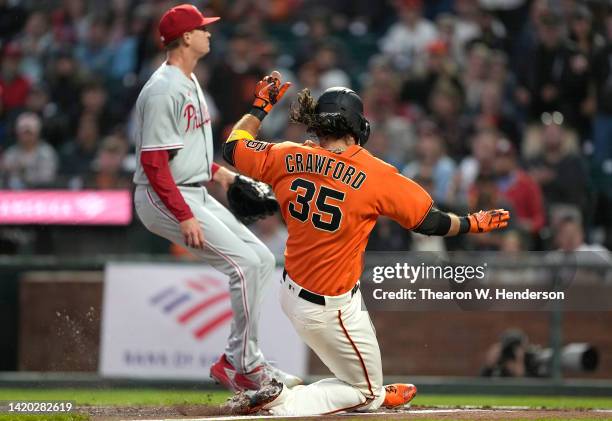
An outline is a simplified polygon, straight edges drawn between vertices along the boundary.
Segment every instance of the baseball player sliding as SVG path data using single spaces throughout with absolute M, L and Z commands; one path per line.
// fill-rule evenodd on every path
M 265 409 L 276 415 L 305 415 L 328 414 L 358 410 L 374 410 L 382 406 L 392 408 L 407 404 L 416 395 L 416 387 L 410 384 L 396 384 L 384 386 L 380 352 L 374 329 L 367 311 L 363 311 L 359 282 L 362 260 L 369 234 L 380 214 L 390 217 L 407 229 L 429 235 L 449 236 L 468 233 L 481 233 L 506 227 L 510 214 L 503 209 L 484 211 L 460 217 L 436 209 L 429 194 L 416 183 L 400 175 L 396 169 L 373 156 L 363 148 L 370 133 L 369 122 L 364 118 L 362 101 L 356 93 L 346 88 L 329 88 L 316 101 L 307 90 L 300 92 L 290 115 L 292 121 L 303 124 L 318 137 L 318 144 L 308 141 L 303 144 L 288 142 L 274 144 L 255 140 L 261 122 L 289 87 L 289 83 L 281 84 L 279 72 L 274 72 L 256 85 L 254 106 L 237 124 L 224 145 L 223 157 L 241 172 L 271 185 L 276 196 L 289 233 L 285 251 L 286 265 L 281 288 L 281 306 L 300 336 L 336 377 L 291 389 L 274 380 L 253 394 L 238 393 L 229 403 L 230 410 L 245 414 Z
M 159 29 L 167 54 L 167 61 L 160 66 L 143 87 L 136 104 L 136 116 L 138 132 L 137 152 L 139 163 L 134 177 L 136 213 L 148 230 L 175 243 L 185 245 L 195 254 L 229 277 L 232 309 L 234 313 L 229 340 L 224 354 L 211 368 L 211 376 L 230 390 L 256 389 L 273 377 L 293 386 L 302 382 L 299 378 L 285 373 L 267 363 L 258 345 L 257 325 L 265 292 L 275 266 L 275 259 L 269 250 L 225 208 L 209 194 L 201 184 L 212 179 L 227 188 L 236 179 L 236 174 L 213 162 L 213 144 L 209 113 L 199 84 L 192 72 L 198 60 L 209 52 L 211 35 L 205 27 L 220 18 L 205 17 L 193 6 L 184 4 L 170 9 L 161 18 Z

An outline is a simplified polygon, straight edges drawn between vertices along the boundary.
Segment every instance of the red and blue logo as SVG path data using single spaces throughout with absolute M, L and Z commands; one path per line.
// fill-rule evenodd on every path
M 202 340 L 220 328 L 233 317 L 230 300 L 230 294 L 227 288 L 227 284 L 215 278 L 207 276 L 202 276 L 197 278 L 190 278 L 183 281 L 178 285 L 165 288 L 155 293 L 150 299 L 150 303 L 155 307 L 160 308 L 163 313 L 175 319 L 180 325 L 188 327 L 196 339 Z

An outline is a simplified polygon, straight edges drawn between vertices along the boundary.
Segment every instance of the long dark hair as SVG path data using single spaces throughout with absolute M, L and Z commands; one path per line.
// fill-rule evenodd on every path
M 314 134 L 318 137 L 330 136 L 340 138 L 348 134 L 356 136 L 350 127 L 344 116 L 338 113 L 326 113 L 320 114 L 316 113 L 316 102 L 309 89 L 306 88 L 298 93 L 297 101 L 292 104 L 290 112 L 290 121 L 293 122 L 303 124 L 307 127 L 307 131 Z

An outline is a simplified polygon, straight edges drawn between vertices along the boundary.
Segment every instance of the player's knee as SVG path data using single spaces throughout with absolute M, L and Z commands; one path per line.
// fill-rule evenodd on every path
M 259 259 L 259 266 L 260 270 L 264 270 L 271 271 L 275 268 L 276 261 L 275 257 L 267 247 L 262 244 L 252 244 L 252 249 L 257 255 Z
M 276 261 L 274 254 L 266 248 L 259 255 L 261 261 L 261 265 L 268 269 L 272 270 L 275 267 Z
M 237 259 L 239 268 L 243 272 L 248 276 L 249 274 L 258 272 L 261 265 L 261 260 L 257 253 L 252 251 L 243 254 Z

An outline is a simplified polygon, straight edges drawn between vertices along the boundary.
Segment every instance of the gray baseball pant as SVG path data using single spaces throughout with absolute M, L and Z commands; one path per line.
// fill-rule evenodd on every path
M 211 196 L 204 187 L 191 187 L 179 186 L 180 191 L 193 214 L 202 227 L 206 247 L 202 250 L 188 248 L 191 252 L 221 272 L 229 276 L 229 285 L 232 309 L 234 313 L 229 337 L 225 352 L 227 357 L 238 372 L 247 373 L 263 363 L 265 359 L 258 345 L 258 324 L 264 295 L 267 291 L 275 266 L 275 260 L 273 255 L 262 242 L 227 209 Z M 137 215 L 148 230 L 174 243 L 185 246 L 178 221 L 166 207 L 150 186 L 138 185 L 135 192 L 135 207 Z

